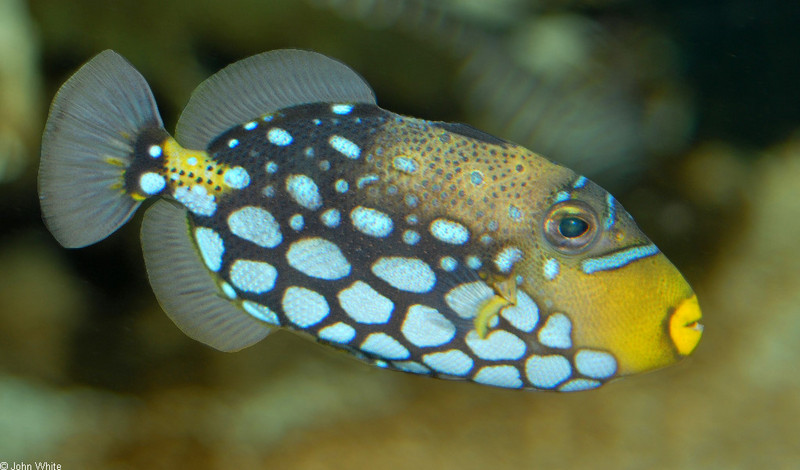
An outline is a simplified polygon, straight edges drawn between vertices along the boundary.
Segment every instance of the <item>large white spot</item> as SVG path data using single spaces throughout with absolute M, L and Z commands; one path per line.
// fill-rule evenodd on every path
M 348 158 L 353 159 L 359 158 L 361 149 L 358 145 L 347 139 L 338 135 L 334 135 L 329 138 L 329 143 L 331 147 Z
M 371 266 L 372 273 L 392 286 L 400 290 L 417 293 L 424 293 L 429 291 L 436 285 L 436 277 L 431 267 L 423 261 L 415 258 L 397 257 L 382 257 Z
M 267 307 L 252 301 L 245 300 L 242 303 L 242 308 L 252 316 L 262 321 L 277 326 L 281 326 L 277 314 Z
M 372 324 L 377 324 L 386 323 L 390 319 L 394 306 L 393 302 L 376 291 L 366 283 L 362 281 L 356 281 L 349 287 L 339 292 L 337 297 L 342 308 L 348 315 L 359 323 Z
M 440 373 L 455 376 L 462 376 L 467 374 L 473 366 L 474 362 L 468 355 L 461 351 L 456 349 L 452 349 L 447 351 L 427 354 L 423 356 L 423 362 L 430 367 Z
M 231 213 L 228 218 L 228 225 L 232 233 L 244 239 L 266 248 L 273 248 L 282 242 L 282 236 L 279 224 L 271 213 L 259 207 L 251 206 L 246 206 Z
M 322 205 L 322 200 L 316 183 L 309 177 L 305 175 L 290 175 L 286 180 L 286 189 L 295 202 L 306 209 L 315 210 L 319 209 Z
M 599 381 L 590 379 L 574 379 L 567 382 L 560 386 L 558 390 L 562 392 L 567 392 L 580 391 L 592 389 L 599 387 L 602 384 Z
M 347 343 L 353 340 L 356 335 L 355 329 L 349 325 L 341 322 L 337 322 L 320 330 L 318 333 L 318 338 L 325 340 L 338 343 Z
M 267 134 L 268 140 L 273 144 L 279 146 L 286 146 L 292 143 L 293 137 L 286 131 L 280 128 L 271 128 Z
M 539 318 L 539 312 L 537 304 L 524 292 L 518 290 L 516 298 L 517 304 L 509 306 L 502 309 L 500 315 L 510 323 L 515 328 L 524 332 L 532 332 L 538 324 Z
M 204 261 L 209 270 L 216 272 L 221 269 L 222 262 L 222 258 L 224 251 L 224 244 L 220 235 L 212 229 L 205 227 L 198 227 L 195 231 L 195 236 L 199 250 Z
M 540 388 L 552 388 L 567 379 L 571 374 L 571 367 L 569 362 L 565 357 L 558 355 L 551 355 L 543 356 L 533 355 L 525 362 L 526 374 L 529 381 L 533 386 Z
M 236 167 L 226 170 L 223 176 L 223 180 L 225 184 L 234 189 L 242 189 L 248 186 L 250 182 L 250 177 L 247 171 L 243 168 L 237 165 Z
M 561 313 L 554 313 L 548 317 L 547 321 L 538 334 L 539 343 L 549 347 L 566 349 L 572 346 L 570 335 L 572 326 L 568 317 Z
M 406 359 L 410 356 L 410 352 L 399 342 L 387 334 L 378 332 L 370 334 L 361 344 L 360 349 L 367 353 L 376 355 L 385 359 L 392 360 Z
M 494 291 L 488 285 L 481 281 L 472 282 L 461 284 L 449 290 L 444 297 L 447 304 L 460 318 L 471 319 L 475 317 L 481 306 L 494 295 Z
M 519 371 L 516 367 L 509 365 L 499 365 L 497 366 L 486 366 L 480 369 L 473 377 L 473 381 L 484 384 L 489 385 L 508 388 L 521 388 L 523 384 Z
M 343 278 L 350 274 L 351 266 L 337 245 L 327 240 L 320 238 L 306 238 L 293 243 L 286 253 L 286 258 L 289 265 L 308 276 L 328 280 L 335 280 Z
M 302 328 L 307 328 L 316 324 L 323 320 L 330 312 L 329 305 L 323 296 L 315 291 L 301 287 L 293 286 L 285 290 L 282 300 L 282 307 L 287 318 L 296 325 Z
M 469 239 L 469 233 L 466 227 L 459 223 L 447 219 L 437 218 L 430 225 L 430 232 L 434 237 L 443 242 L 451 244 L 460 245 L 466 243 Z
M 143 192 L 149 195 L 155 194 L 161 191 L 166 185 L 166 181 L 164 177 L 160 174 L 151 172 L 146 172 L 140 177 L 139 184 Z
M 600 351 L 585 350 L 581 350 L 576 353 L 574 360 L 576 367 L 581 374 L 598 379 L 604 379 L 612 376 L 617 371 L 617 365 L 616 361 L 612 355 L 608 353 Z
M 260 294 L 272 290 L 275 284 L 277 277 L 277 271 L 273 266 L 266 262 L 245 260 L 240 259 L 234 262 L 230 269 L 230 280 L 239 290 L 249 292 Z
M 200 216 L 211 216 L 216 212 L 217 206 L 214 196 L 207 193 L 205 187 L 198 185 L 190 188 L 186 186 L 181 186 L 174 190 L 173 197 L 191 212 Z
M 367 235 L 375 237 L 386 237 L 393 231 L 393 223 L 391 218 L 386 214 L 375 209 L 359 206 L 350 211 L 350 216 L 352 223 L 357 230 Z
M 405 372 L 417 374 L 430 374 L 430 369 L 427 367 L 417 362 L 413 361 L 397 361 L 392 363 L 392 366 L 397 369 Z
M 450 341 L 454 338 L 456 331 L 455 325 L 435 309 L 424 305 L 416 304 L 409 307 L 406 317 L 401 327 L 401 331 L 408 341 L 419 347 L 430 347 L 442 345 Z
M 476 331 L 472 330 L 466 336 L 465 341 L 468 347 L 479 357 L 486 360 L 515 360 L 520 358 L 525 354 L 526 346 L 524 342 L 518 337 L 506 331 L 500 330 L 494 331 L 488 335 L 485 339 L 481 339 L 478 335 Z

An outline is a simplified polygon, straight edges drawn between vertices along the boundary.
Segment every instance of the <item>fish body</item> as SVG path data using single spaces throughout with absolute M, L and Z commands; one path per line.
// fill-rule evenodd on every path
M 123 58 L 108 50 L 81 67 L 55 97 L 44 134 L 39 183 L 44 221 L 63 246 L 76 247 L 98 242 L 123 225 L 144 199 L 159 198 L 145 213 L 141 240 L 151 285 L 166 314 L 189 336 L 225 352 L 251 346 L 278 328 L 294 330 L 381 367 L 430 376 L 464 379 L 505 388 L 570 391 L 593 389 L 614 378 L 663 367 L 691 354 L 701 336 L 700 310 L 691 287 L 612 196 L 591 181 L 528 150 L 465 125 L 429 121 L 394 114 L 377 106 L 370 87 L 351 69 L 322 55 L 304 51 L 272 51 L 230 65 L 197 88 L 179 121 L 175 139 L 165 131 L 147 83 Z

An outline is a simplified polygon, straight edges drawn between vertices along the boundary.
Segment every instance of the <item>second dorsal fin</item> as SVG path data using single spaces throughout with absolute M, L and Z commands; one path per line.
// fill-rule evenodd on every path
M 287 107 L 316 102 L 376 103 L 373 91 L 363 78 L 344 64 L 321 54 L 309 51 L 286 49 L 261 53 L 231 64 L 210 77 L 195 89 L 177 124 L 176 139 L 185 147 L 195 149 L 205 149 L 212 140 L 225 130 L 259 116 Z

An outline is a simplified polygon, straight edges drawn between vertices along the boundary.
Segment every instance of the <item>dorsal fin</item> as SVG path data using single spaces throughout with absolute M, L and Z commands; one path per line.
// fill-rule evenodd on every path
M 204 264 L 190 234 L 186 210 L 169 201 L 160 199 L 146 211 L 142 226 L 142 243 L 146 267 L 152 288 L 161 306 L 173 322 L 186 334 L 192 338 L 222 351 L 235 351 L 249 346 L 261 340 L 274 329 L 250 315 L 225 297 Z
M 210 77 L 195 89 L 177 124 L 175 138 L 186 148 L 204 150 L 210 142 L 225 130 L 259 116 L 287 107 L 316 102 L 376 103 L 373 91 L 360 75 L 342 63 L 318 53 L 300 50 L 285 49 L 261 53 L 231 64 Z

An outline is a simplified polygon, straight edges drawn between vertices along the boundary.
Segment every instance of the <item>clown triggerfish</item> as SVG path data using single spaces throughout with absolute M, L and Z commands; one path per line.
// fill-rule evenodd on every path
M 398 115 L 378 107 L 369 85 L 347 65 L 313 52 L 277 49 L 229 65 L 199 86 L 181 115 L 173 138 L 166 132 L 146 80 L 120 55 L 107 50 L 86 63 L 61 87 L 52 104 L 43 137 L 39 183 L 41 207 L 47 227 L 64 247 L 83 247 L 104 239 L 125 223 L 144 200 L 156 199 L 144 215 L 141 237 L 148 275 L 157 300 L 176 325 L 192 338 L 225 352 L 249 347 L 280 327 L 305 334 L 380 367 L 436 377 L 465 380 L 506 388 L 570 391 L 593 389 L 612 379 L 667 366 L 692 353 L 702 334 L 701 312 L 692 288 L 613 197 L 591 181 L 524 148 L 464 125 L 424 120 Z

